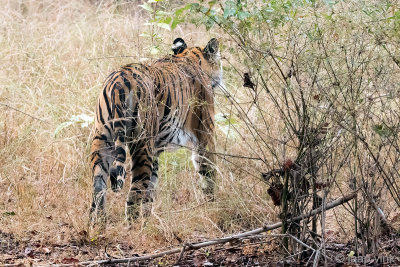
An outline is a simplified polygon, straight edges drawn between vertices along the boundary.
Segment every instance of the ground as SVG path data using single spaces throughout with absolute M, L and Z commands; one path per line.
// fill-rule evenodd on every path
M 156 253 L 168 250 L 172 248 L 161 248 L 157 251 L 135 251 L 128 242 L 120 242 L 116 243 L 105 239 L 100 239 L 93 242 L 79 242 L 62 245 L 58 245 L 42 242 L 32 241 L 28 238 L 20 240 L 15 239 L 12 234 L 0 232 L 1 241 L 0 254 L 0 262 L 8 266 L 40 266 L 62 264 L 69 264 L 80 266 L 79 262 L 127 258 Z M 314 260 L 304 253 L 304 259 L 298 259 L 294 257 L 282 257 L 283 253 L 279 243 L 280 238 L 272 234 L 253 236 L 249 239 L 244 239 L 194 250 L 187 251 L 180 257 L 179 253 L 149 260 L 131 263 L 130 266 L 305 266 Z M 381 240 L 381 249 L 376 256 L 370 255 L 363 257 L 351 256 L 352 249 L 350 244 L 331 242 L 326 245 L 327 266 L 400 266 L 400 240 L 398 235 L 392 233 Z M 127 263 L 112 263 L 111 266 L 129 266 Z M 320 264 L 324 263 L 321 256 Z M 34 236 L 35 232 L 30 234 Z

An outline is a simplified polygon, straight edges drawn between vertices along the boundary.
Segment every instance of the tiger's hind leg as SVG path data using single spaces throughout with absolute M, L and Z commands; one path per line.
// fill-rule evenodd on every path
M 119 129 L 115 135 L 114 142 L 111 141 L 107 134 L 103 134 L 97 133 L 93 140 L 91 149 L 92 153 L 91 163 L 93 175 L 93 200 L 91 208 L 91 215 L 92 221 L 100 219 L 105 216 L 106 191 L 107 189 L 107 178 L 110 177 L 111 186 L 114 192 L 121 189 L 124 183 L 125 175 L 124 163 L 126 158 L 125 145 L 125 131 Z
M 91 208 L 90 212 L 91 216 L 91 221 L 93 222 L 104 218 L 105 213 L 104 213 L 106 198 L 107 180 L 109 173 L 110 166 L 113 159 L 111 154 L 113 150 L 112 142 L 107 139 L 109 139 L 106 134 L 97 133 L 93 140 L 91 148 L 91 163 L 93 182 L 93 196 Z
M 110 177 L 111 187 L 114 192 L 117 192 L 122 189 L 125 181 L 126 172 L 124 166 L 126 160 L 125 141 L 126 136 L 126 132 L 124 128 L 118 128 L 116 132 L 114 140 L 114 145 L 115 149 L 112 152 L 113 162 L 110 168 Z
M 126 206 L 126 218 L 130 220 L 138 218 L 140 214 L 140 208 L 142 208 L 143 214 L 145 216 L 149 215 L 152 201 L 154 196 L 154 188 L 157 177 L 158 163 L 157 159 L 153 160 L 153 155 L 145 142 L 140 141 L 136 143 L 130 144 L 131 158 L 132 162 L 131 163 L 132 178 L 130 191 L 128 195 Z

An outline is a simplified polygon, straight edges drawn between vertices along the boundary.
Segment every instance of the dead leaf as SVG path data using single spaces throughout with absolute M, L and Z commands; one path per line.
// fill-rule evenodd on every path
M 86 238 L 88 237 L 88 232 L 84 230 L 81 231 L 77 234 L 79 235 Z
M 279 181 L 277 182 L 272 182 L 270 186 L 267 191 L 268 194 L 270 195 L 273 202 L 275 206 L 280 206 L 281 204 L 281 196 L 283 188 L 283 184 Z
M 62 261 L 63 264 L 68 264 L 79 263 L 79 260 L 74 258 L 64 258 Z
M 228 262 L 233 263 L 237 262 L 238 258 L 239 260 L 239 255 L 237 254 L 232 254 L 228 256 L 225 260 Z
M 255 248 L 253 246 L 249 245 L 245 246 L 242 249 L 243 256 L 244 255 L 249 256 L 253 256 L 255 253 Z
M 182 205 L 188 202 L 190 198 L 191 193 L 190 192 L 190 191 L 186 189 L 187 190 L 181 190 L 174 194 L 173 199 L 180 205 Z
M 48 254 L 52 253 L 51 252 L 51 250 L 49 248 L 45 247 L 42 248 L 43 253 Z
M 33 256 L 33 252 L 34 252 L 32 248 L 30 247 L 26 247 L 24 251 L 24 254 L 28 257 L 32 257 Z
M 243 86 L 246 87 L 253 89 L 254 89 L 255 85 L 251 80 L 250 75 L 249 73 L 244 73 L 243 79 L 244 83 Z
M 283 165 L 283 169 L 286 170 L 288 170 L 292 168 L 294 164 L 292 160 L 290 159 L 289 159 L 285 161 Z
M 36 235 L 39 233 L 35 230 L 31 230 L 29 233 L 32 235 Z
M 197 267 L 204 266 L 204 264 L 207 260 L 205 256 L 206 255 L 198 255 L 194 257 L 193 260 L 193 265 Z

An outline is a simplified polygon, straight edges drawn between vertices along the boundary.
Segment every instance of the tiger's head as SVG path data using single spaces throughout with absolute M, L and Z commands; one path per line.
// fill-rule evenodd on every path
M 218 39 L 212 38 L 205 47 L 194 47 L 188 48 L 186 42 L 181 38 L 176 38 L 173 43 L 172 48 L 173 53 L 177 57 L 195 57 L 199 58 L 199 63 L 204 72 L 211 78 L 211 84 L 212 88 L 224 88 L 223 81 L 223 73 Z

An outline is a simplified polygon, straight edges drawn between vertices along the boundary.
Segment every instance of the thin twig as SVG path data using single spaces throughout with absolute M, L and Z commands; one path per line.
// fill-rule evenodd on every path
M 9 105 L 4 103 L 0 103 L 0 105 L 2 105 L 6 107 L 14 110 L 30 117 L 37 120 L 42 122 L 47 123 L 46 121 L 39 118 L 33 116 L 25 112 L 13 107 Z
M 87 58 L 88 61 L 99 60 L 105 59 L 120 58 L 133 58 L 137 56 L 124 56 L 120 55 L 122 56 L 108 56 L 93 58 Z
M 181 252 L 176 263 L 176 265 L 179 264 L 179 263 L 183 257 L 185 251 L 189 248 L 189 249 L 193 247 L 192 246 L 190 243 L 185 243 L 182 248 Z
M 313 267 L 317 267 L 319 263 L 320 253 L 321 252 L 319 248 L 316 252 L 315 258 L 313 263 Z

